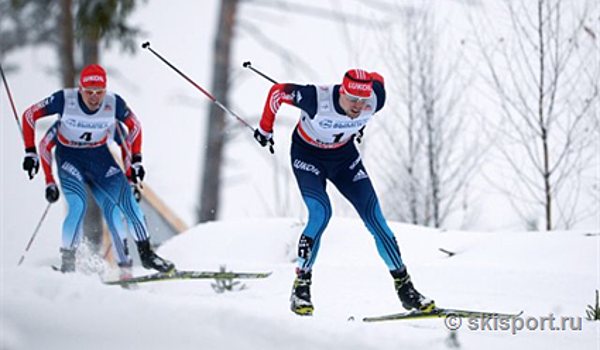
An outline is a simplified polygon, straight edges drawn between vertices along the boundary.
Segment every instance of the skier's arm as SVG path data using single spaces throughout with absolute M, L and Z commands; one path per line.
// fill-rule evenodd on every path
M 265 103 L 261 120 L 259 124 L 259 129 L 261 133 L 268 134 L 272 133 L 276 115 L 282 103 L 286 103 L 302 109 L 311 116 L 315 115 L 317 110 L 316 101 L 316 87 L 312 85 L 282 84 L 274 84 L 270 90 Z
M 376 72 L 372 72 L 370 73 L 373 79 L 373 90 L 377 97 L 377 101 L 376 112 L 377 112 L 383 108 L 385 104 L 386 100 L 386 93 L 384 83 L 384 79 L 381 75 Z
M 26 153 L 36 153 L 35 138 L 35 125 L 37 120 L 44 117 L 62 112 L 64 105 L 64 91 L 57 91 L 49 97 L 29 107 L 22 115 L 23 137 L 26 149 Z
M 128 130 L 127 136 L 124 140 L 130 150 L 132 155 L 141 154 L 142 140 L 142 126 L 137 117 L 121 97 L 117 95 L 116 107 L 117 111 L 117 120 L 125 124 Z M 115 131 L 117 134 L 118 132 L 116 129 Z M 121 137 L 117 135 L 116 137 Z
M 117 111 L 117 120 L 125 124 L 128 129 L 128 133 L 125 139 L 125 145 L 122 145 L 130 150 L 131 159 L 130 160 L 130 166 L 127 170 L 129 177 L 127 177 L 135 183 L 142 181 L 145 176 L 145 170 L 142 164 L 142 155 L 141 151 L 142 141 L 142 129 L 141 124 L 136 116 L 121 97 L 117 95 L 116 107 Z M 118 129 L 114 131 L 118 133 Z
M 56 144 L 56 136 L 58 128 L 58 122 L 56 122 L 47 132 L 42 139 L 39 144 L 41 162 L 42 168 L 44 172 L 46 185 L 56 184 L 52 171 L 53 157 L 52 150 Z
M 114 138 L 115 142 L 119 145 L 121 153 L 121 157 L 126 176 L 129 180 L 131 173 L 131 163 L 129 155 L 132 153 L 130 146 L 127 142 L 123 142 L 121 138 L 122 135 L 127 135 L 127 132 L 121 123 L 118 121 L 115 127 L 120 129 L 115 129 Z
M 373 79 L 373 90 L 377 98 L 376 113 L 384 107 L 386 99 L 386 95 L 384 83 L 384 79 L 379 73 L 375 72 L 370 72 Z M 358 143 L 361 143 L 364 136 L 364 132 L 366 125 L 359 130 L 357 134 L 355 134 L 355 138 Z

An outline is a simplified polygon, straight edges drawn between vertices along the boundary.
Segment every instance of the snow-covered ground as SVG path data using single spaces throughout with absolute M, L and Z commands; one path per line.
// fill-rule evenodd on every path
M 594 302 L 594 291 L 599 288 L 599 265 L 600 237 L 597 232 L 561 232 L 539 233 L 509 232 L 504 233 L 446 232 L 393 223 L 403 255 L 417 288 L 443 306 L 509 312 L 525 311 L 522 319 L 555 316 L 555 327 L 561 326 L 560 317 L 582 317 L 581 330 L 572 330 L 567 322 L 567 330 L 529 330 L 525 327 L 519 331 L 469 330 L 467 319 L 453 337 L 442 319 L 365 324 L 360 318 L 401 311 L 390 277 L 378 255 L 371 237 L 359 220 L 334 218 L 324 236 L 313 279 L 314 317 L 297 317 L 289 311 L 288 297 L 293 279 L 295 244 L 303 225 L 292 219 L 225 221 L 201 225 L 167 242 L 158 252 L 177 263 L 180 269 L 218 270 L 224 264 L 228 270 L 249 271 L 274 271 L 270 278 L 243 282 L 245 290 L 218 294 L 211 288 L 211 281 L 184 281 L 146 284 L 133 291 L 100 284 L 98 274 L 63 275 L 52 271 L 50 265 L 58 262 L 58 254 L 45 255 L 33 248 L 20 268 L 4 265 L 2 271 L 2 315 L 1 348 L 8 350 L 37 349 L 334 349 L 443 349 L 459 346 L 464 349 L 600 349 L 600 322 L 585 321 L 585 307 Z M 452 258 L 440 251 L 439 247 L 456 252 Z M 141 267 L 136 274 L 146 273 Z

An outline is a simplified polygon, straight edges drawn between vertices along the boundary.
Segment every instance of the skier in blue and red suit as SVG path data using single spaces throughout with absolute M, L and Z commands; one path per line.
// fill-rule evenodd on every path
M 374 237 L 379 254 L 389 269 L 394 281 L 396 290 L 403 306 L 408 309 L 430 310 L 435 307 L 434 301 L 420 294 L 414 287 L 401 256 L 395 237 L 383 216 L 378 199 L 353 139 L 362 137 L 364 128 L 373 115 L 384 107 L 386 96 L 383 77 L 377 73 L 352 68 L 344 74 L 342 84 L 322 86 L 287 84 L 276 84 L 270 89 L 259 125 L 255 131 L 255 138 L 263 147 L 272 144 L 273 127 L 276 115 L 283 102 L 300 108 L 300 119 L 293 133 L 291 149 L 291 160 L 293 169 L 301 194 L 309 213 L 308 221 L 300 237 L 298 247 L 298 266 L 290 300 L 292 311 L 300 315 L 311 315 L 315 309 L 311 300 L 312 269 L 316 259 L 322 235 L 332 215 L 331 205 L 326 190 L 327 179 L 334 184 L 346 199 L 354 206 L 367 228 Z
M 106 219 L 108 229 L 111 235 L 111 246 L 120 271 L 120 279 L 125 280 L 133 277 L 132 268 L 132 262 L 127 243 L 127 232 L 123 224 L 123 220 L 124 216 L 117 206 L 104 206 L 100 208 Z M 60 125 L 60 121 L 56 121 L 48 130 L 39 143 L 39 148 L 41 165 L 44 172 L 46 185 L 46 198 L 49 203 L 55 203 L 60 198 L 60 193 L 54 176 L 52 167 L 53 163 L 53 155 L 52 150 L 58 142 L 57 137 L 58 126 Z M 132 179 L 131 173 L 132 171 L 130 159 L 131 150 L 129 149 L 130 145 L 122 140 L 123 136 L 126 132 L 120 123 L 114 126 L 121 129 L 117 132 L 112 132 L 114 141 L 121 147 L 121 156 L 128 180 L 133 192 L 136 202 L 141 201 L 141 193 Z M 108 200 L 102 191 L 94 191 L 93 195 L 98 202 L 103 203 Z M 129 221 L 127 221 L 130 233 L 134 234 L 135 230 Z
M 138 119 L 120 96 L 106 90 L 107 82 L 106 71 L 99 65 L 93 64 L 85 67 L 81 72 L 78 88 L 63 89 L 27 109 L 22 116 L 23 134 L 26 150 L 23 167 L 31 179 L 38 173 L 40 163 L 35 145 L 35 124 L 40 118 L 58 114 L 58 124 L 55 137 L 57 141 L 55 153 L 61 188 L 70 208 L 63 225 L 61 254 L 62 258 L 61 271 L 66 272 L 75 271 L 75 253 L 80 243 L 82 235 L 82 226 L 87 200 L 86 184 L 90 187 L 95 199 L 103 210 L 107 221 L 111 220 L 114 210 L 119 209 L 134 229 L 134 236 L 143 266 L 146 268 L 168 273 L 175 269 L 174 264 L 158 256 L 150 246 L 149 235 L 144 215 L 134 198 L 131 188 L 124 174 L 110 153 L 107 142 L 112 135 L 112 131 L 118 123 L 123 123 L 129 131 L 125 141 L 131 150 L 131 179 L 135 182 L 142 181 L 145 173 L 142 163 L 141 147 L 142 141 L 142 130 Z M 58 199 L 58 188 L 52 184 L 46 187 L 46 198 L 50 201 Z

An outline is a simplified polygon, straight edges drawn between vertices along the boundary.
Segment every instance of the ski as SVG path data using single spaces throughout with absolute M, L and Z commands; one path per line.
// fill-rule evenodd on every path
M 260 279 L 269 277 L 272 272 L 222 272 L 200 271 L 183 271 L 177 270 L 171 273 L 157 273 L 135 277 L 129 279 L 110 281 L 104 281 L 105 284 L 110 285 L 127 285 L 151 282 L 180 280 L 197 279 Z
M 434 308 L 432 311 L 426 312 L 415 310 L 408 312 L 398 313 L 373 317 L 364 317 L 362 322 L 379 322 L 386 321 L 409 320 L 449 317 L 449 316 L 465 318 L 473 317 L 482 318 L 516 318 L 523 314 L 523 311 L 516 314 L 493 312 L 486 311 L 466 310 L 447 308 Z

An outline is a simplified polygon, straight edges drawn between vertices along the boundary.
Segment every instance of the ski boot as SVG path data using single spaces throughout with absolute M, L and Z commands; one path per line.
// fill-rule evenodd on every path
M 311 301 L 310 289 L 312 274 L 311 272 L 304 272 L 304 273 L 297 269 L 297 276 L 294 283 L 290 299 L 291 305 L 291 310 L 295 313 L 302 316 L 312 316 L 314 309 L 314 307 Z
M 403 307 L 408 310 L 418 310 L 424 312 L 430 312 L 436 307 L 434 300 L 431 299 L 424 296 L 416 290 L 405 267 L 391 272 L 393 277 L 396 290 Z
M 149 240 L 137 242 L 137 246 L 141 261 L 144 268 L 149 269 L 154 269 L 162 273 L 170 274 L 175 271 L 175 265 L 171 262 L 162 258 L 155 253 L 150 245 Z
M 60 271 L 63 273 L 70 273 L 75 272 L 76 253 L 76 249 L 72 249 L 60 248 L 62 262 L 61 263 Z

